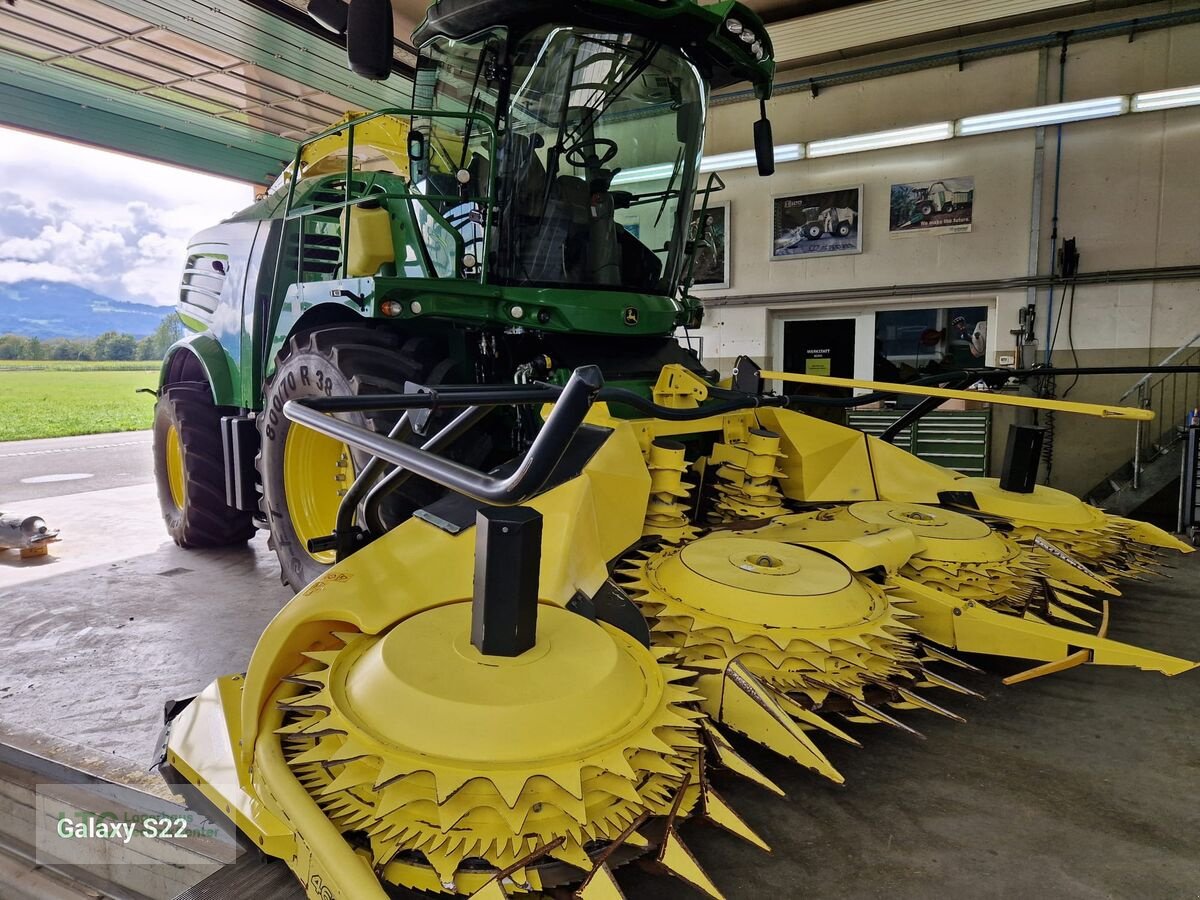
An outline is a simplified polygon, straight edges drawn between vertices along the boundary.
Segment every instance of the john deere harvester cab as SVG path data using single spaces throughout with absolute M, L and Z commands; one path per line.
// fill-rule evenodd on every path
M 172 350 L 165 365 L 157 433 L 162 510 L 175 540 L 187 546 L 244 541 L 254 519 L 269 530 L 287 582 L 298 590 L 338 556 L 338 508 L 368 456 L 313 432 L 293 429 L 280 411 L 291 398 L 429 389 L 448 383 L 563 382 L 581 364 L 597 365 L 608 380 L 648 387 L 667 363 L 704 373 L 695 355 L 679 346 L 672 332 L 701 321 L 701 305 L 687 293 L 695 235 L 688 236 L 695 203 L 705 203 L 714 178 L 697 194 L 709 90 L 748 81 L 765 102 L 774 67 L 765 27 L 753 13 L 733 0 L 701 7 L 690 0 L 601 0 L 582 4 L 442 1 L 433 4 L 412 38 L 420 49 L 411 106 L 354 115 L 301 144 L 293 162 L 263 201 L 195 238 L 181 290 L 181 314 L 194 332 Z M 352 7 L 320 2 L 311 9 L 330 28 L 346 30 L 353 71 L 387 78 L 391 54 L 389 4 L 356 0 Z M 491 418 L 454 452 L 471 465 L 498 466 L 526 448 L 538 428 L 535 415 L 522 410 Z M 361 541 L 403 520 L 441 493 L 425 479 L 412 479 L 389 493 L 370 526 L 361 510 L 339 530 Z M 766 108 L 755 133 L 763 173 L 773 168 Z M 350 418 L 386 433 L 398 425 L 397 414 L 357 412 Z M 404 424 L 418 444 L 442 418 L 435 415 Z
M 486 252 L 467 252 L 487 264 L 479 272 L 483 282 L 505 287 L 515 302 L 528 301 L 530 289 L 570 289 L 576 296 L 557 298 L 576 314 L 576 329 L 621 334 L 640 325 L 643 333 L 663 334 L 681 319 L 680 283 L 686 259 L 686 235 L 702 149 L 708 86 L 753 78 L 766 87 L 769 70 L 761 40 L 745 28 L 735 34 L 725 21 L 690 4 L 678 4 L 677 14 L 645 19 L 646 3 L 625 4 L 621 11 L 598 4 L 579 14 L 574 24 L 556 24 L 552 4 L 546 4 L 520 26 L 502 24 L 505 4 L 436 5 L 416 35 L 423 48 L 414 97 L 417 105 L 486 115 L 497 123 L 497 149 L 493 159 L 437 120 L 419 122 L 414 144 L 427 146 L 428 165 L 420 168 L 453 185 L 494 178 L 497 214 L 490 230 L 480 235 Z M 545 295 L 541 325 L 555 320 L 555 295 Z

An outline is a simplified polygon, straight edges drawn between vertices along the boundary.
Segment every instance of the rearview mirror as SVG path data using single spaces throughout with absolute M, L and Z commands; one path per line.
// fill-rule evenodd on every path
M 346 34 L 348 17 L 348 8 L 344 0 L 308 0 L 307 9 L 308 15 L 324 28 L 337 35 Z
M 349 66 L 354 73 L 370 80 L 386 80 L 391 72 L 393 61 L 393 23 L 391 0 L 352 0 L 348 9 L 346 35 Z
M 773 133 L 771 122 L 763 113 L 763 117 L 754 123 L 754 143 L 758 172 L 760 176 L 769 176 L 774 174 L 775 168 Z
M 415 130 L 411 130 L 408 134 L 407 142 L 408 156 L 410 161 L 417 162 L 425 160 L 426 151 L 425 133 Z

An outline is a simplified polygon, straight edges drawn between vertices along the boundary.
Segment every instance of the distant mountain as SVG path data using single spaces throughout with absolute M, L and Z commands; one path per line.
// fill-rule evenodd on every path
M 157 306 L 116 300 L 72 284 L 37 280 L 27 280 L 8 284 L 0 284 L 0 333 L 42 338 L 93 338 L 107 331 L 118 331 L 139 337 L 148 336 L 175 307 Z

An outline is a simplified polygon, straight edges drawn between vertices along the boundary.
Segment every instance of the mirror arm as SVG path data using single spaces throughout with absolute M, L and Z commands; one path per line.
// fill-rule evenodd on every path
M 340 36 L 346 34 L 348 19 L 348 8 L 345 0 L 309 0 L 307 7 L 307 12 L 309 16 L 324 28 L 332 33 Z
M 774 174 L 775 168 L 774 147 L 772 127 L 770 120 L 767 115 L 765 99 L 760 99 L 760 118 L 754 125 L 754 144 L 759 175 L 764 177 Z

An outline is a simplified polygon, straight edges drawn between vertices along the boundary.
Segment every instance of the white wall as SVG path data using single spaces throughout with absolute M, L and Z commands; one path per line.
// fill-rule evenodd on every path
M 703 331 L 706 361 L 724 367 L 738 353 L 770 358 L 772 321 L 813 307 L 788 295 L 825 290 L 1018 277 L 1028 274 L 1036 133 L 1030 130 L 780 165 L 770 180 L 745 170 L 723 174 L 729 190 L 717 198 L 731 200 L 732 282 L 729 291 L 705 292 L 703 297 L 754 297 L 755 307 L 712 305 Z M 1078 239 L 1083 271 L 1200 263 L 1200 107 L 1073 124 L 1064 129 L 1058 233 Z M 815 99 L 807 93 L 784 94 L 770 104 L 777 144 L 833 137 L 1038 104 L 1038 52 L 969 63 L 963 72 L 952 66 L 826 89 Z M 1200 330 L 1200 282 L 1167 282 L 1078 288 L 1072 334 L 1076 350 L 1145 349 L 1149 358 Z M 1065 98 L 1076 99 L 1200 83 L 1200 26 L 1194 25 L 1075 45 L 1068 52 Z M 771 196 L 864 183 L 864 253 L 814 259 L 770 260 Z M 889 184 L 970 175 L 976 178 L 974 230 L 966 234 L 889 236 L 887 223 Z M 719 153 L 748 148 L 757 104 L 741 103 L 713 108 L 706 153 Z M 981 300 L 994 306 L 993 350 L 1009 350 L 1024 291 L 978 297 L 945 297 L 938 300 Z M 1055 156 L 1055 130 L 1047 129 L 1040 271 L 1048 271 Z M 1049 100 L 1058 99 L 1057 52 L 1050 51 Z M 1040 292 L 1039 340 L 1044 340 L 1046 291 Z M 876 303 L 891 308 L 921 297 Z M 1066 347 L 1065 321 L 1056 348 Z

